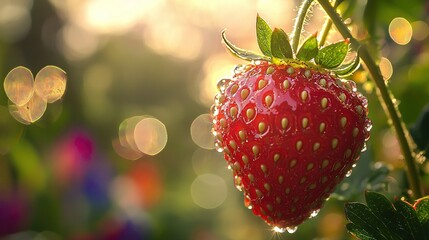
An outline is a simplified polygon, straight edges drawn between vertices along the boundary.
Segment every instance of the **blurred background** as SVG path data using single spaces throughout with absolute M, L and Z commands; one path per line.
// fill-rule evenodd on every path
M 217 90 L 216 83 L 222 77 L 231 75 L 234 66 L 244 62 L 230 55 L 221 44 L 220 32 L 226 28 L 229 40 L 243 48 L 257 50 L 254 26 L 257 12 L 272 26 L 282 27 L 287 32 L 291 31 L 299 0 L 224 0 L 212 1 L 190 0 L 0 0 L 0 80 L 6 89 L 8 73 L 17 66 L 27 67 L 34 76 L 47 65 L 54 65 L 67 73 L 65 92 L 61 99 L 52 103 L 28 104 L 21 112 L 12 110 L 14 106 L 11 95 L 20 97 L 20 92 L 7 93 L 0 88 L 0 239 L 83 239 L 189 239 L 193 240 L 240 239 L 351 239 L 345 229 L 346 220 L 343 213 L 343 201 L 362 201 L 364 189 L 380 190 L 392 197 L 401 195 L 405 184 L 401 154 L 395 137 L 377 100 L 373 86 L 365 72 L 359 71 L 352 76 L 369 100 L 370 117 L 373 121 L 372 135 L 366 151 L 350 177 L 340 184 L 336 194 L 325 205 L 318 216 L 303 223 L 294 234 L 277 234 L 243 206 L 243 195 L 234 188 L 232 175 L 221 155 L 214 150 L 214 140 L 210 133 L 211 121 L 208 113 Z M 418 121 L 420 112 L 429 101 L 429 3 L 424 0 L 405 1 L 395 0 L 348 0 L 342 8 L 347 9 L 347 20 L 355 36 L 369 43 L 394 94 L 406 124 L 411 127 Z M 304 35 L 319 31 L 325 20 L 323 11 L 315 5 Z M 429 167 L 427 163 L 423 169 L 424 179 L 428 187 Z M 342 39 L 334 30 L 328 41 Z

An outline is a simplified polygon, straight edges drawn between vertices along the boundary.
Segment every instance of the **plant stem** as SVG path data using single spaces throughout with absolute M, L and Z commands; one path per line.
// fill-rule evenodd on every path
M 327 19 L 324 24 L 322 29 L 319 42 L 319 46 L 321 47 L 325 44 L 327 36 L 329 32 L 332 25 L 332 21 L 329 19 Z
M 388 117 L 389 117 L 396 132 L 398 139 L 404 158 L 407 168 L 407 175 L 413 195 L 413 197 L 417 199 L 422 197 L 423 193 L 420 181 L 418 169 L 416 164 L 412 147 L 414 144 L 407 129 L 404 125 L 399 111 L 397 107 L 393 102 L 393 96 L 386 85 L 379 68 L 373 59 L 366 46 L 360 44 L 360 42 L 353 37 L 350 32 L 328 0 L 318 0 L 319 3 L 323 8 L 344 38 L 349 38 L 353 48 L 359 50 L 360 57 L 365 64 L 367 69 L 372 77 L 378 89 L 378 97 Z
M 295 54 L 296 53 L 297 53 L 298 46 L 302 30 L 307 13 L 308 10 L 313 2 L 313 0 L 304 0 L 299 8 L 297 17 L 294 23 L 294 27 L 292 33 L 292 48 Z
M 322 47 L 325 43 L 330 30 L 332 26 L 332 20 L 329 18 L 327 18 L 322 28 L 319 42 L 319 46 Z M 334 3 L 334 8 L 335 10 L 342 1 L 336 0 Z

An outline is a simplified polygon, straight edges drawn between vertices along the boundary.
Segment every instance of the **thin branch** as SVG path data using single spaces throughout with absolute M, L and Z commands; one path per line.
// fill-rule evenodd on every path
M 297 17 L 295 21 L 294 26 L 292 33 L 292 48 L 295 54 L 296 53 L 297 53 L 298 46 L 302 30 L 307 13 L 310 7 L 313 2 L 313 0 L 304 0 L 299 8 Z
M 323 8 L 344 38 L 349 38 L 353 48 L 359 50 L 360 57 L 365 64 L 367 69 L 371 75 L 378 89 L 378 97 L 388 117 L 389 117 L 396 132 L 398 139 L 404 158 L 407 168 L 407 175 L 414 198 L 418 199 L 422 197 L 423 193 L 418 170 L 412 149 L 413 143 L 408 131 L 403 122 L 399 111 L 397 107 L 393 102 L 393 97 L 382 76 L 379 68 L 371 56 L 366 46 L 359 43 L 352 35 L 349 30 L 328 0 L 318 0 L 319 3 Z

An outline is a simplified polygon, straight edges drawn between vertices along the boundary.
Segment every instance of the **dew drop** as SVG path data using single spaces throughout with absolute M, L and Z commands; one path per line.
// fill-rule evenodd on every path
M 221 152 L 220 153 L 224 151 L 224 150 L 220 143 L 218 142 L 215 143 L 215 148 L 217 152 Z
M 217 94 L 215 97 L 215 104 L 218 106 L 219 105 L 225 100 L 225 96 L 222 94 Z
M 357 87 L 355 82 L 353 81 L 347 81 L 347 83 L 349 87 L 352 92 L 356 92 L 357 91 Z
M 284 233 L 286 230 L 286 228 L 283 228 L 275 226 L 273 229 L 274 232 L 279 233 Z
M 368 130 L 368 132 L 372 129 L 372 125 L 371 121 L 368 121 L 366 124 L 365 128 L 367 132 Z
M 365 152 L 367 149 L 367 145 L 365 142 L 361 150 L 361 152 Z
M 354 164 L 353 163 L 352 168 L 355 168 L 356 166 L 356 164 Z
M 218 109 L 215 105 L 212 105 L 211 109 L 210 107 L 210 114 L 213 116 L 217 116 L 219 113 Z
M 222 93 L 224 93 L 227 87 L 231 81 L 230 79 L 221 79 L 217 84 L 217 86 L 218 90 Z
M 291 234 L 296 232 L 298 228 L 297 226 L 293 227 L 288 227 L 285 229 L 289 232 L 287 233 L 291 233 Z
M 350 177 L 352 173 L 352 170 L 350 170 L 346 173 L 345 177 Z
M 313 211 L 310 216 L 310 218 L 313 218 L 317 216 L 320 211 L 320 209 L 316 209 L 318 210 Z
M 239 64 L 235 66 L 234 70 L 234 74 L 239 74 L 244 72 L 244 66 L 241 64 Z

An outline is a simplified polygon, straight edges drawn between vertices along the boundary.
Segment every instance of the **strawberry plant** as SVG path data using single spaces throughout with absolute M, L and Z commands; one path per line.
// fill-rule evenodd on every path
M 416 156 L 410 136 L 401 119 L 399 112 L 375 62 L 366 45 L 355 39 L 336 11 L 341 1 L 336 1 L 333 6 L 329 1 L 319 0 L 320 4 L 330 18 L 319 38 L 315 33 L 300 42 L 302 27 L 308 9 L 314 3 L 310 0 L 304 0 L 298 12 L 293 32 L 290 36 L 278 27 L 273 29 L 258 15 L 256 19 L 256 35 L 261 54 L 240 48 L 229 42 L 224 30 L 221 37 L 227 49 L 236 56 L 250 62 L 235 68 L 233 76 L 220 80 L 218 84 L 218 93 L 211 111 L 217 150 L 222 152 L 233 174 L 236 187 L 243 192 L 245 206 L 278 232 L 293 231 L 307 219 L 315 216 L 343 178 L 350 175 L 353 167 L 359 164 L 360 153 L 366 149 L 366 141 L 370 138 L 371 121 L 368 117 L 368 101 L 358 90 L 355 82 L 345 79 L 359 69 L 361 60 L 377 86 L 379 98 L 396 132 L 407 167 L 408 180 L 412 193 L 409 198 L 421 198 L 423 194 L 415 160 Z M 393 205 L 379 193 L 367 192 L 368 207 L 362 204 L 352 203 L 346 205 L 346 216 L 351 221 L 346 228 L 355 236 L 362 239 L 420 239 L 427 224 L 427 213 L 426 200 L 417 201 L 424 207 L 410 209 L 405 201 L 396 201 Z M 330 24 L 334 24 L 343 37 L 343 41 L 324 45 Z M 419 216 L 421 228 L 414 229 L 415 216 Z M 412 218 L 409 223 L 403 219 L 408 217 Z M 390 229 L 400 227 L 397 233 Z

